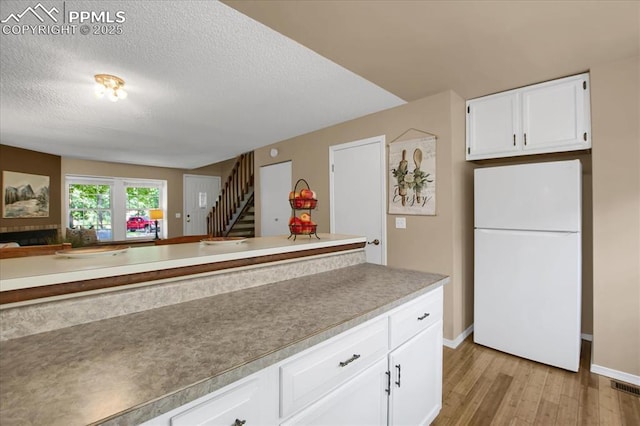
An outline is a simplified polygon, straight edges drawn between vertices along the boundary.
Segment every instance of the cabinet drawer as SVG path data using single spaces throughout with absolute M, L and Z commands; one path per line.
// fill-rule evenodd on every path
M 260 398 L 264 396 L 260 394 L 260 380 L 255 378 L 224 393 L 177 415 L 170 418 L 170 426 L 215 425 L 232 425 L 236 423 L 236 419 L 242 422 L 254 423 L 259 424 L 261 420 L 260 417 Z
M 311 426 L 345 425 L 354 426 L 387 426 L 388 399 L 386 391 L 388 384 L 387 373 L 387 358 L 382 358 L 364 371 L 346 383 L 284 422 L 279 426 L 296 426 L 300 425 Z
M 280 366 L 281 390 L 280 413 L 281 417 L 286 417 L 301 408 L 318 399 L 326 393 L 363 370 L 374 362 L 386 355 L 388 348 L 388 322 L 385 316 L 355 330 L 346 332 L 304 353 L 300 356 Z
M 410 338 L 431 325 L 442 319 L 443 311 L 443 288 L 440 287 L 405 305 L 399 310 L 392 312 L 390 316 L 390 334 L 391 348 L 395 348 Z

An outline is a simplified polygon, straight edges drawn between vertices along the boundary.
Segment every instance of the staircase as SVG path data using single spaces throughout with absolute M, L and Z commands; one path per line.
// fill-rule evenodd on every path
M 255 215 L 254 210 L 253 195 L 251 198 L 251 202 L 247 204 L 247 208 L 241 212 L 238 220 L 234 224 L 228 232 L 226 236 L 233 237 L 255 237 Z
M 254 160 L 253 151 L 239 156 L 222 189 L 220 196 L 208 216 L 207 221 L 207 233 L 212 236 L 219 237 L 255 237 L 254 188 Z

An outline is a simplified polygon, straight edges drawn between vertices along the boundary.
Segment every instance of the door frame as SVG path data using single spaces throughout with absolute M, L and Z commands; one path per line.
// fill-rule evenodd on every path
M 381 135 L 331 146 L 329 148 L 329 163 L 328 167 L 330 181 L 329 185 L 330 205 L 330 232 L 334 234 L 335 230 L 334 187 L 334 174 L 331 169 L 334 163 L 334 156 L 336 151 L 352 148 L 365 145 L 377 144 L 380 151 L 380 182 L 382 190 L 381 203 L 380 209 L 381 215 L 381 234 L 384 239 L 381 255 L 381 265 L 387 265 L 387 196 L 386 169 L 386 135 Z
M 182 235 L 185 235 L 186 228 L 187 224 L 186 222 L 187 200 L 186 193 L 187 195 L 187 180 L 189 177 L 206 178 L 218 181 L 218 185 L 220 193 L 222 191 L 221 180 L 220 176 L 205 175 L 191 174 L 183 174 L 183 203 L 181 216 L 182 226 Z M 211 207 L 214 207 L 217 201 L 217 197 L 216 199 L 212 201 Z M 169 213 L 166 214 L 169 216 Z

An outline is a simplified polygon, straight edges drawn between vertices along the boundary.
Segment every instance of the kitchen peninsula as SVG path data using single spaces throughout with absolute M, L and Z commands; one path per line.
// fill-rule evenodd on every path
M 336 357 L 355 351 L 353 344 L 366 343 L 346 368 L 335 366 L 342 387 L 355 383 L 383 362 L 395 346 L 403 347 L 432 329 L 435 361 L 429 368 L 435 381 L 441 382 L 442 295 L 442 287 L 449 279 L 442 275 L 394 269 L 365 263 L 363 238 L 321 235 L 322 240 L 289 242 L 261 239 L 223 248 L 191 244 L 135 248 L 123 254 L 106 258 L 110 265 L 98 267 L 93 259 L 69 259 L 43 256 L 42 263 L 77 263 L 76 270 L 54 269 L 52 276 L 33 274 L 33 283 L 63 284 L 84 279 L 106 279 L 111 274 L 145 274 L 157 269 L 168 271 L 226 262 L 262 258 L 264 262 L 208 271 L 199 270 L 190 276 L 162 276 L 152 285 L 138 282 L 58 300 L 43 299 L 3 305 L 0 353 L 0 415 L 4 424 L 137 424 L 151 419 L 152 424 L 179 424 L 180 417 L 201 413 L 208 397 L 262 373 L 271 378 L 269 390 L 258 395 L 260 403 L 270 407 L 251 423 L 296 422 L 297 416 L 311 414 L 337 390 L 318 387 L 318 397 L 304 396 L 278 411 L 278 399 L 287 397 L 286 384 L 278 385 L 278 369 L 284 373 L 310 351 L 336 349 Z M 26 272 L 20 277 L 15 268 L 4 271 L 10 260 L 3 260 L 3 288 L 27 283 Z M 439 411 L 441 395 L 436 393 L 431 417 Z M 294 258 L 266 260 L 265 256 L 278 256 L 288 254 Z M 310 250 L 321 250 L 302 257 L 294 255 Z M 249 417 L 258 415 L 259 411 L 244 413 Z

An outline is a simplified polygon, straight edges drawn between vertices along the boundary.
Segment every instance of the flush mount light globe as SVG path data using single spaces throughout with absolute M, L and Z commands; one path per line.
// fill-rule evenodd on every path
M 127 96 L 127 93 L 124 89 L 125 81 L 119 77 L 108 74 L 95 74 L 96 87 L 95 92 L 97 97 L 102 98 L 106 94 L 108 99 L 114 102 L 118 101 L 120 99 L 124 100 Z

